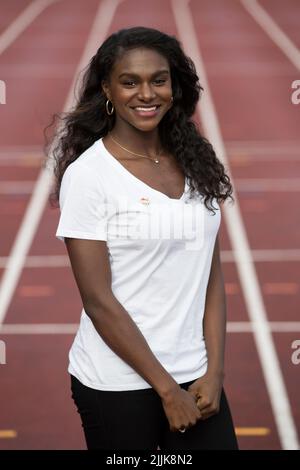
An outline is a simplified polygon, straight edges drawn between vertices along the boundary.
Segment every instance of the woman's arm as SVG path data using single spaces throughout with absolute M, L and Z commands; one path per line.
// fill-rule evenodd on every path
M 106 242 L 101 241 L 66 238 L 66 244 L 73 271 L 81 296 L 85 311 L 92 321 L 96 330 L 108 346 L 152 386 L 160 396 L 172 431 L 178 430 L 181 426 L 188 427 L 194 424 L 201 416 L 200 412 L 196 405 L 195 400 L 188 392 L 182 389 L 156 358 L 138 327 L 127 312 L 113 294 L 111 287 L 111 274 L 109 258 Z
M 224 282 L 220 258 L 220 253 L 218 237 L 216 239 L 213 255 L 210 275 L 207 290 L 205 308 L 204 318 L 203 322 L 204 334 L 208 357 L 208 368 L 207 373 L 220 375 L 223 376 L 224 368 L 225 339 L 226 327 L 226 300 Z
M 224 282 L 220 258 L 220 253 L 218 237 L 216 237 L 215 245 L 212 259 L 211 270 L 207 288 L 203 327 L 208 359 L 207 371 L 205 375 L 196 381 L 190 386 L 189 391 L 196 397 L 201 397 L 198 401 L 198 406 L 202 413 L 203 417 L 208 417 L 218 412 L 221 393 L 224 376 L 224 362 L 225 344 L 226 322 L 226 300 Z

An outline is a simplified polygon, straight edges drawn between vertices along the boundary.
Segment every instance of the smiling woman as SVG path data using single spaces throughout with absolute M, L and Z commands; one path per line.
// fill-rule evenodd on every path
M 152 118 L 157 117 L 156 121 L 161 119 L 164 115 L 172 106 L 172 88 L 170 72 L 168 61 L 160 54 L 153 50 L 144 48 L 129 50 L 115 65 L 108 81 L 103 80 L 103 88 L 105 93 L 109 100 L 115 103 L 116 114 L 126 119 L 130 122 L 134 119 L 133 125 L 143 130 L 153 129 L 153 123 L 151 119 L 137 121 L 137 117 L 146 118 Z M 124 113 L 129 112 L 129 110 L 133 110 L 130 115 Z M 115 134 L 120 135 L 116 129 Z
M 136 27 L 119 31 L 108 37 L 91 60 L 84 77 L 78 102 L 74 110 L 62 117 L 63 125 L 59 127 L 54 150 L 56 183 L 53 195 L 59 201 L 61 213 L 56 236 L 65 242 L 83 304 L 80 325 L 69 354 L 72 396 L 80 414 L 88 449 L 147 449 L 236 449 L 237 445 L 231 415 L 223 388 L 226 307 L 224 286 L 219 253 L 218 232 L 221 218 L 220 203 L 231 197 L 232 186 L 211 145 L 200 133 L 192 119 L 201 89 L 193 62 L 184 53 L 176 38 L 154 29 Z

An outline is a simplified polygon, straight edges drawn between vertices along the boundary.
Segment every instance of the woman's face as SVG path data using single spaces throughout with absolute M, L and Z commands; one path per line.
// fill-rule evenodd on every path
M 129 124 L 142 131 L 150 131 L 157 127 L 162 118 L 172 106 L 172 92 L 170 68 L 167 59 L 154 50 L 143 48 L 136 48 L 125 52 L 121 59 L 116 62 L 112 70 L 109 82 L 102 82 L 102 88 L 107 97 L 113 104 L 115 108 L 116 118 L 116 124 Z

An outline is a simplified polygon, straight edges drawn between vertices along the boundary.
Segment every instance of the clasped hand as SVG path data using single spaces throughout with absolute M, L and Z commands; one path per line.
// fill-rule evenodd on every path
M 222 378 L 213 375 L 205 374 L 204 376 L 194 381 L 188 388 L 188 390 L 178 387 L 169 396 L 162 399 L 162 404 L 170 426 L 170 430 L 174 432 L 192 427 L 199 419 L 204 420 L 218 413 L 220 404 L 220 400 L 222 389 Z
M 222 385 L 223 379 L 218 377 L 214 375 L 207 375 L 207 374 L 193 382 L 189 387 L 188 390 L 193 396 L 196 402 L 197 406 L 200 411 L 201 415 L 201 419 L 205 420 L 206 419 L 218 413 L 220 406 L 220 401 L 222 389 Z

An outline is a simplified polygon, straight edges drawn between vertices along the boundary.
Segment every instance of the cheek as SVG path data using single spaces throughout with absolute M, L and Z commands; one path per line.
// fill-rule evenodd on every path
M 172 88 L 168 87 L 168 88 L 163 89 L 160 94 L 161 97 L 167 101 L 169 101 L 171 98 L 173 93 L 172 92 Z
M 124 106 L 125 105 L 132 99 L 132 96 L 133 94 L 131 90 L 123 89 L 116 89 L 116 90 L 113 97 L 114 97 L 116 105 Z

